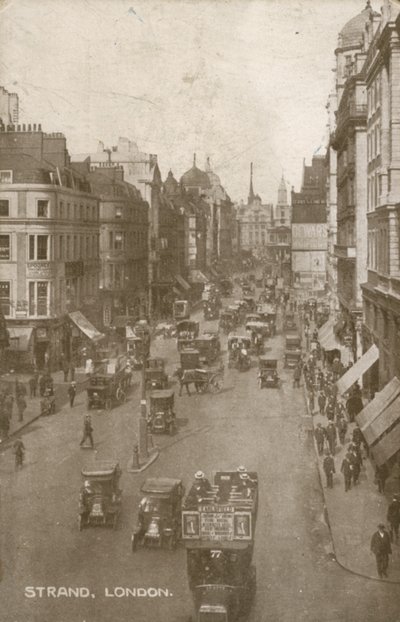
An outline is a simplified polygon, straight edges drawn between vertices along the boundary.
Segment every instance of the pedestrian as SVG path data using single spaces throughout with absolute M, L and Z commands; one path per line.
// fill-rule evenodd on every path
M 329 450 L 326 450 L 326 455 L 323 462 L 323 467 L 326 477 L 327 483 L 327 487 L 329 488 L 333 488 L 333 475 L 336 471 L 335 468 L 334 459 Z
M 325 433 L 331 454 L 333 455 L 335 454 L 337 438 L 337 433 L 336 428 L 332 421 L 331 420 L 325 430 Z
M 70 405 L 71 409 L 73 407 L 76 394 L 76 384 L 75 382 L 71 382 L 69 387 L 68 388 L 68 392 Z
M 309 406 L 311 414 L 313 414 L 315 409 L 315 395 L 313 390 L 311 387 L 311 390 L 309 392 Z
M 361 452 L 357 451 L 357 447 L 352 443 L 349 447 L 349 453 L 352 457 L 352 467 L 353 465 L 352 474 L 352 480 L 354 485 L 358 484 L 361 469 L 362 461 Z
M 390 538 L 389 534 L 387 532 L 384 524 L 378 524 L 378 530 L 373 535 L 371 541 L 371 551 L 375 554 L 378 574 L 380 578 L 388 576 L 387 573 L 389 557 L 392 553 Z
M 324 415 L 325 413 L 326 400 L 326 396 L 324 392 L 322 391 L 320 391 L 318 395 L 318 401 L 319 411 L 321 415 Z
M 375 471 L 375 482 L 378 486 L 378 492 L 380 493 L 384 493 L 386 481 L 389 475 L 388 467 L 387 466 L 385 462 L 384 464 L 383 464 L 379 466 L 377 464 Z
M 16 399 L 18 396 L 26 396 L 27 393 L 26 388 L 24 384 L 18 381 L 18 378 L 15 383 L 15 395 Z
M 387 514 L 387 520 L 390 526 L 390 538 L 393 543 L 394 537 L 397 544 L 398 543 L 399 537 L 400 515 L 400 494 L 394 494 L 392 500 L 392 501 L 388 507 Z
M 91 419 L 90 415 L 86 415 L 84 421 L 84 425 L 83 436 L 79 446 L 83 446 L 87 439 L 89 439 L 91 444 L 91 447 L 93 450 L 94 446 L 93 437 L 92 432 L 93 434 L 93 428 L 91 423 Z
M 24 412 L 27 406 L 27 404 L 24 396 L 20 395 L 16 398 L 16 402 L 18 413 L 18 420 L 22 423 L 23 419 Z
M 348 452 L 342 462 L 341 468 L 341 472 L 343 473 L 344 478 L 345 492 L 346 492 L 351 489 L 352 473 L 352 459 Z
M 340 417 L 337 422 L 337 425 L 339 440 L 342 446 L 345 444 L 345 439 L 348 428 L 348 425 L 346 420 L 344 417 Z
M 297 365 L 294 370 L 293 377 L 293 387 L 295 387 L 300 388 L 301 370 L 300 365 Z
M 38 382 L 37 377 L 36 375 L 33 375 L 29 380 L 30 397 L 32 398 L 36 397 L 37 387 Z
M 317 446 L 318 454 L 322 456 L 324 446 L 325 436 L 325 432 L 323 428 L 322 427 L 321 423 L 318 423 L 314 431 L 314 434 Z
M 352 442 L 356 445 L 360 447 L 362 442 L 363 442 L 363 435 L 360 428 L 358 423 L 356 423 L 352 435 Z
M 329 422 L 333 422 L 334 421 L 335 413 L 335 407 L 332 398 L 330 398 L 326 406 L 325 413 L 327 417 Z

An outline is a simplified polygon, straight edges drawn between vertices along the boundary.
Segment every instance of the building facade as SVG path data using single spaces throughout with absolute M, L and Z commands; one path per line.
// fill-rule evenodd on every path
M 95 322 L 99 281 L 99 202 L 85 176 L 71 169 L 65 138 L 61 133 L 46 134 L 36 127 L 13 126 L 0 132 L 0 282 L 1 304 L 10 334 L 10 354 L 24 353 L 25 363 L 43 368 L 47 364 L 54 370 L 63 356 L 69 358 L 73 355 L 73 336 L 69 314 L 77 311 Z
M 268 234 L 267 253 L 268 261 L 271 266 L 271 276 L 275 277 L 282 278 L 284 286 L 290 286 L 292 274 L 291 267 L 291 207 L 288 201 L 287 188 L 284 177 L 282 175 L 278 190 L 278 194 L 277 203 L 273 212 L 274 217 L 268 229 Z
M 260 196 L 254 193 L 253 180 L 253 163 L 250 164 L 250 179 L 248 199 L 246 205 L 242 200 L 236 207 L 236 217 L 238 225 L 238 244 L 240 251 L 253 252 L 257 256 L 266 260 L 268 257 L 268 241 L 268 232 L 272 227 L 274 223 L 274 209 L 273 204 L 263 204 Z
M 101 266 L 99 286 L 103 312 L 102 324 L 108 327 L 116 316 L 130 315 L 138 319 L 147 314 L 148 274 L 148 205 L 142 198 L 140 193 L 135 187 L 124 180 L 124 169 L 113 165 L 109 167 L 91 168 L 88 178 L 94 193 L 99 197 L 100 243 L 99 249 Z
M 394 375 L 400 376 L 400 217 L 399 213 L 400 197 L 400 18 L 398 5 L 385 0 L 380 19 L 372 18 L 366 26 L 365 35 L 365 50 L 367 57 L 364 69 L 367 89 L 367 167 L 365 172 L 367 183 L 368 271 L 366 281 L 362 286 L 364 309 L 363 343 L 365 351 L 374 342 L 379 348 L 379 361 L 370 371 L 367 380 L 373 390 L 381 389 Z
M 15 125 L 19 123 L 19 99 L 17 93 L 9 93 L 5 88 L 0 86 L 0 126 L 5 128 L 10 125 Z
M 311 167 L 303 164 L 303 178 L 301 191 L 296 193 L 292 189 L 292 219 L 291 232 L 293 285 L 299 296 L 304 297 L 310 295 L 319 295 L 325 292 L 326 284 L 327 229 L 326 202 L 326 172 L 324 156 L 313 156 Z

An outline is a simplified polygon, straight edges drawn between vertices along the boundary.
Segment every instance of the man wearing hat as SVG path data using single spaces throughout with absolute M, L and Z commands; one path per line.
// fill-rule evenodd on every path
M 371 551 L 375 554 L 378 574 L 380 578 L 388 576 L 387 572 L 389 557 L 392 553 L 390 538 L 389 534 L 387 532 L 384 524 L 378 524 L 378 530 L 373 535 L 371 541 Z
M 197 471 L 194 477 L 194 481 L 192 485 L 186 500 L 185 505 L 186 508 L 195 508 L 199 502 L 201 502 L 203 498 L 208 496 L 212 490 L 210 482 L 202 471 Z
M 74 404 L 74 400 L 76 395 L 76 383 L 77 382 L 73 381 L 69 384 L 68 391 L 70 406 L 72 408 Z
M 326 454 L 323 463 L 323 467 L 326 477 L 327 483 L 327 487 L 329 488 L 333 488 L 333 475 L 336 471 L 335 470 L 335 466 L 334 459 L 329 450 L 326 450 L 325 453 Z
M 321 455 L 323 454 L 324 443 L 325 439 L 325 433 L 321 423 L 318 423 L 314 431 L 314 434 L 317 446 L 318 454 Z
M 240 478 L 238 488 L 238 492 L 242 493 L 244 498 L 250 498 L 252 495 L 252 490 L 253 492 L 254 485 L 251 479 L 250 478 L 248 473 L 240 473 Z
M 387 520 L 390 526 L 390 536 L 391 542 L 395 538 L 396 543 L 398 543 L 399 534 L 400 516 L 400 496 L 398 493 L 393 495 L 392 502 L 389 504 L 387 514 Z

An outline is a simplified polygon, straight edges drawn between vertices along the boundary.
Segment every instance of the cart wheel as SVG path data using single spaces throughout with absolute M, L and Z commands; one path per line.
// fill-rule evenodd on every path
M 111 410 L 112 406 L 112 402 L 111 398 L 107 398 L 105 402 L 105 406 L 106 410 Z
M 83 519 L 82 515 L 79 515 L 78 518 L 78 525 L 79 531 L 82 531 L 84 526 Z
M 217 375 L 213 377 L 212 377 L 209 383 L 209 389 L 211 393 L 217 393 L 222 390 L 223 384 L 223 379 L 222 375 Z

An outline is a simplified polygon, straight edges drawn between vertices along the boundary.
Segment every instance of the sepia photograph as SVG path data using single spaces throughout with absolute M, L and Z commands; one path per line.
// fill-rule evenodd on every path
M 400 622 L 400 0 L 0 0 L 0 622 Z

